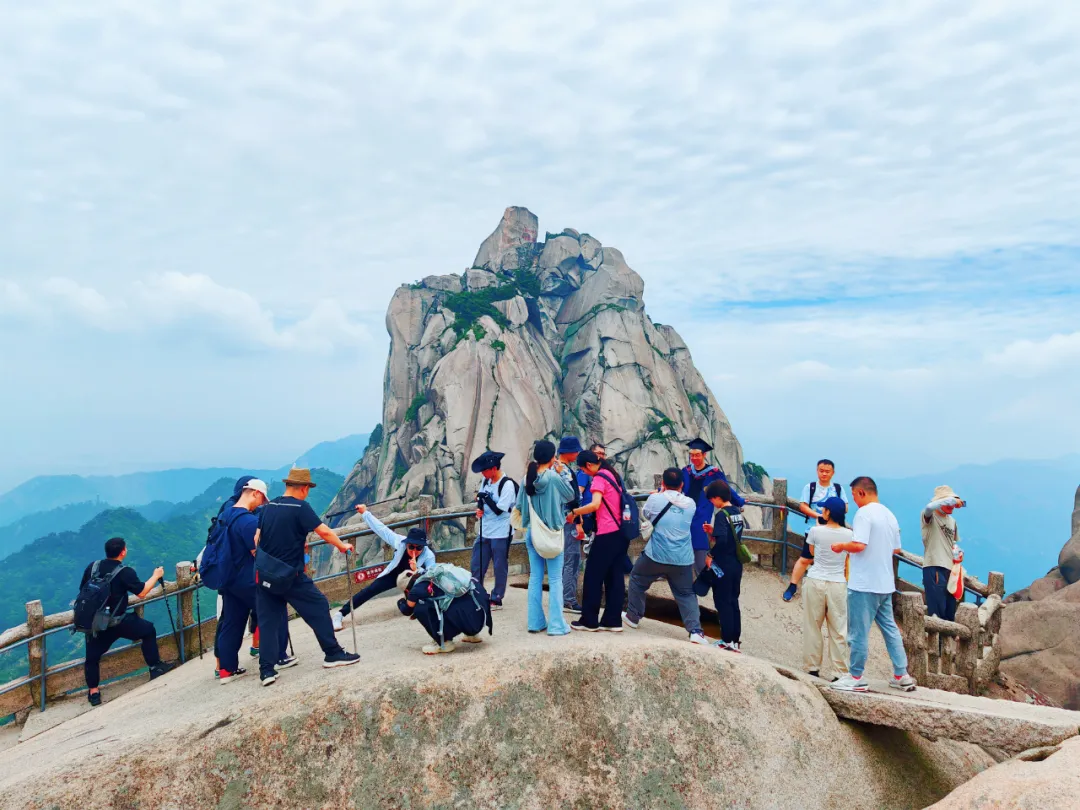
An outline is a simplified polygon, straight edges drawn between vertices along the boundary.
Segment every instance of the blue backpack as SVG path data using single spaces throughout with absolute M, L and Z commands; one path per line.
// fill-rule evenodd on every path
M 208 533 L 207 543 L 202 553 L 198 568 L 199 574 L 204 584 L 213 590 L 220 590 L 232 584 L 236 571 L 233 546 L 230 536 L 231 525 L 242 512 L 236 512 L 230 516 L 213 518 Z
M 637 502 L 631 495 L 612 478 L 602 472 L 596 474 L 601 476 L 620 492 L 621 509 L 622 515 L 615 515 L 605 499 L 602 502 L 618 525 L 621 536 L 631 542 L 641 536 L 639 509 Z

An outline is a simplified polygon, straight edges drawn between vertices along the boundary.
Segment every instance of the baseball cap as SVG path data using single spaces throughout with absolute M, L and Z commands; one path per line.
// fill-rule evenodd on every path
M 267 500 L 269 500 L 267 485 L 263 480 L 256 478 L 252 478 L 242 487 L 247 490 L 252 490 L 262 493 Z

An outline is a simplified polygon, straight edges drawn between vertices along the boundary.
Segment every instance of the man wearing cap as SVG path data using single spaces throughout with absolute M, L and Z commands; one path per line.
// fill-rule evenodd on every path
M 249 478 L 243 483 L 239 496 L 231 506 L 221 512 L 218 519 L 225 522 L 233 572 L 228 584 L 218 591 L 223 603 L 216 644 L 220 683 L 225 684 L 246 673 L 239 665 L 238 655 L 249 617 L 256 614 L 256 587 L 254 571 L 255 537 L 259 522 L 254 512 L 268 502 L 267 483 L 257 478 Z M 278 645 L 279 653 L 277 669 L 294 666 L 297 660 L 287 654 L 287 625 L 283 623 L 280 630 Z
M 487 450 L 471 463 L 472 472 L 481 474 L 483 481 L 477 492 L 477 517 L 480 522 L 480 530 L 473 546 L 470 566 L 472 578 L 482 585 L 490 563 L 494 565 L 495 586 L 490 595 L 490 610 L 500 610 L 504 599 L 508 574 L 508 556 L 512 532 L 510 517 L 517 500 L 518 493 L 516 483 L 501 472 L 501 462 L 505 453 Z
M 713 505 L 705 495 L 705 490 L 709 484 L 715 481 L 724 481 L 731 490 L 731 503 L 740 508 L 745 504 L 745 500 L 737 493 L 719 465 L 706 465 L 706 454 L 714 449 L 711 444 L 698 437 L 688 442 L 690 464 L 683 469 L 683 493 L 697 503 L 696 511 L 691 525 L 691 536 L 694 553 L 694 568 L 695 578 L 705 567 L 705 559 L 710 547 L 709 538 L 702 526 L 710 522 L 714 509 Z
M 947 587 L 953 566 L 963 560 L 963 553 L 959 547 L 958 527 L 952 514 L 954 510 L 966 506 L 965 502 L 947 484 L 935 488 L 933 499 L 922 511 L 921 531 L 924 548 L 923 580 L 927 614 L 954 622 L 958 603 L 956 597 L 949 593 Z
M 578 518 L 572 523 L 563 522 L 564 546 L 562 579 L 564 611 L 573 614 L 580 614 L 582 609 L 578 599 L 578 582 L 582 552 L 582 545 L 585 535 L 582 519 Z M 561 474 L 579 493 L 579 497 L 567 503 L 564 508 L 568 512 L 581 505 L 580 494 L 583 490 L 580 481 L 574 473 L 572 467 L 583 449 L 578 438 L 574 436 L 563 436 L 560 441 L 557 452 L 560 463 L 566 468 Z
M 308 469 L 293 468 L 284 480 L 286 494 L 267 503 L 261 514 L 255 540 L 257 548 L 255 566 L 258 578 L 256 606 L 262 635 L 267 641 L 280 638 L 282 625 L 287 623 L 287 607 L 291 605 L 314 632 L 324 654 L 323 668 L 332 668 L 358 663 L 359 655 L 345 651 L 337 641 L 329 614 L 329 602 L 303 570 L 306 539 L 311 531 L 343 553 L 352 551 L 352 545 L 344 542 L 322 520 L 306 500 L 315 484 Z M 263 642 L 260 647 L 260 681 L 264 687 L 276 682 L 278 675 L 276 668 L 280 652 L 277 646 Z M 275 581 L 285 583 L 282 591 L 273 593 Z
M 411 527 L 406 535 L 399 534 L 390 529 L 369 511 L 364 504 L 356 506 L 356 511 L 363 516 L 366 524 L 394 552 L 390 562 L 373 582 L 353 596 L 351 603 L 347 602 L 331 616 L 335 632 L 342 630 L 344 617 L 374 597 L 394 589 L 398 577 L 405 572 L 418 573 L 435 564 L 435 556 L 429 547 L 426 532 L 421 527 Z

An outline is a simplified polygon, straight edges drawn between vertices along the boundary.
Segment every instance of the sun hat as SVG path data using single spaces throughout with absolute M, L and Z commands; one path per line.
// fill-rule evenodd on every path
M 286 485 L 299 486 L 307 486 L 314 488 L 318 485 L 311 479 L 311 473 L 310 469 L 304 468 L 292 468 L 289 473 L 283 480 Z
M 560 439 L 557 451 L 559 455 L 574 453 L 580 453 L 583 449 L 577 436 L 565 436 Z
M 501 463 L 502 458 L 506 455 L 504 453 L 488 450 L 483 453 L 472 462 L 471 467 L 471 471 L 475 473 L 480 473 L 486 470 L 498 467 Z
M 960 500 L 960 496 L 956 494 L 950 486 L 946 485 L 942 485 L 935 487 L 933 498 L 934 501 L 943 500 L 949 498 L 955 498 Z
M 417 527 L 413 527 L 408 530 L 406 538 L 406 543 L 410 545 L 425 546 L 428 544 L 428 538 L 426 532 L 421 528 Z
M 260 493 L 269 501 L 269 498 L 267 484 L 259 478 L 251 478 L 244 484 L 243 489 L 256 491 Z

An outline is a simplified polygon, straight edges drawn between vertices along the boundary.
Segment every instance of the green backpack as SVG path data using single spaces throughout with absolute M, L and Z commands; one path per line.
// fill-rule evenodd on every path
M 423 571 L 413 582 L 430 582 L 442 590 L 444 595 L 432 598 L 439 620 L 440 643 L 443 643 L 443 617 L 453 600 L 467 594 L 471 596 L 478 609 L 484 612 L 486 625 L 491 636 L 493 624 L 489 606 L 486 601 L 479 598 L 476 585 L 469 571 L 449 563 L 437 563 Z

